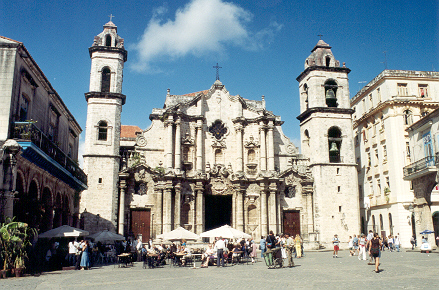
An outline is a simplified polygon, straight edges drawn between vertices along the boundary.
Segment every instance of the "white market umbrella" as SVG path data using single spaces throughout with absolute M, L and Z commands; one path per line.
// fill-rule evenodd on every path
M 197 240 L 201 237 L 200 236 L 181 227 L 178 227 L 178 228 L 174 230 L 157 236 L 157 238 L 159 238 L 165 240 L 173 241 L 180 240 L 180 241 L 184 239 L 187 240 Z
M 67 225 L 63 225 L 63 226 L 58 227 L 43 233 L 38 236 L 40 238 L 45 238 L 64 237 L 71 237 L 88 236 L 89 232 L 84 230 L 78 229 Z
M 229 239 L 250 238 L 251 238 L 251 235 L 247 234 L 246 233 L 233 228 L 228 225 L 222 225 L 224 226 L 204 232 L 199 235 L 202 237 L 210 237 L 208 238 L 217 237 L 221 237 Z
M 125 240 L 125 237 L 119 234 L 117 234 L 107 230 L 103 230 L 103 231 L 98 232 L 87 237 L 94 239 L 93 240 L 96 242 L 100 242 L 104 243 L 106 242 L 121 241 Z

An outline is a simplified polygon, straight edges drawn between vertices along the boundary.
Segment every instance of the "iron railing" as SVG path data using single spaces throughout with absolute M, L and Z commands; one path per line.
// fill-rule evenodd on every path
M 404 177 L 414 174 L 423 170 L 429 167 L 434 167 L 438 165 L 439 157 L 439 152 L 437 152 L 435 156 L 428 156 L 413 163 L 403 168 L 404 173 Z
M 40 149 L 60 165 L 68 171 L 75 177 L 83 183 L 87 185 L 87 177 L 78 164 L 69 157 L 52 141 L 32 122 L 15 122 L 14 127 L 13 138 L 18 140 L 29 141 L 36 145 Z

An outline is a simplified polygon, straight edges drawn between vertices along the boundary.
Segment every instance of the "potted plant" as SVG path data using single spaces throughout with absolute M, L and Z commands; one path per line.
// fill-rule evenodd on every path
M 8 271 L 14 266 L 16 276 L 21 276 L 24 268 L 25 268 L 25 261 L 27 257 L 27 248 L 31 245 L 31 241 L 36 233 L 36 230 L 28 227 L 27 223 L 17 222 L 9 219 L 7 223 L 2 224 L 0 228 L 0 253 L 3 263 L 3 270 L 2 274 L 3 276 L 7 275 Z

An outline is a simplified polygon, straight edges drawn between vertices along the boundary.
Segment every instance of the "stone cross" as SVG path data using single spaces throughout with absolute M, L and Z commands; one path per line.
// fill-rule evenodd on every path
M 113 17 L 116 17 L 111 14 L 107 17 L 110 17 L 110 22 L 111 22 Z
M 220 80 L 219 75 L 219 69 L 223 67 L 219 67 L 217 62 L 216 66 L 213 66 L 213 68 L 216 68 L 216 80 Z

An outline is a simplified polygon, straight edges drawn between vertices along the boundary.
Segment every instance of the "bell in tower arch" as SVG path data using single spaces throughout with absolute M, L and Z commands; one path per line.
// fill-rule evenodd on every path
M 331 145 L 331 147 L 329 151 L 331 155 L 337 155 L 339 152 L 339 150 L 337 146 L 336 142 L 332 142 Z
M 325 99 L 326 97 L 326 103 L 328 107 L 337 107 L 337 100 L 333 89 L 331 88 L 330 88 L 326 90 Z

